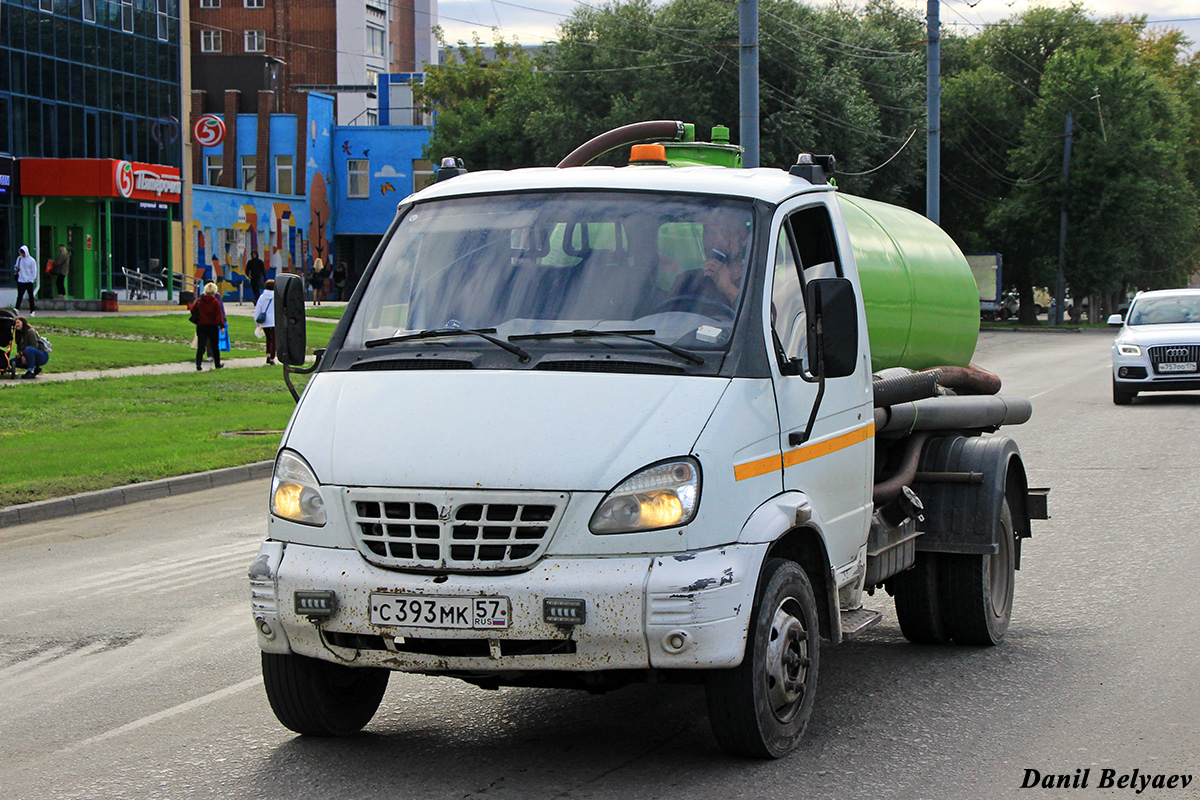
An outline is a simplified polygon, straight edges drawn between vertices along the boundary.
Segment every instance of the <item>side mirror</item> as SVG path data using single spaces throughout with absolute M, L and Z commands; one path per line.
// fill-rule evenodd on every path
M 1118 327 L 1124 324 L 1123 318 L 1121 314 L 1113 314 L 1108 317 L 1107 322 L 1108 326 Z
M 299 275 L 283 273 L 275 277 L 275 309 L 277 356 L 282 364 L 293 367 L 302 366 L 306 357 L 306 327 L 303 280 Z
M 835 378 L 852 375 L 857 368 L 859 352 L 857 305 L 852 282 L 844 278 L 823 278 L 810 281 L 805 288 L 808 313 L 808 366 L 818 377 Z

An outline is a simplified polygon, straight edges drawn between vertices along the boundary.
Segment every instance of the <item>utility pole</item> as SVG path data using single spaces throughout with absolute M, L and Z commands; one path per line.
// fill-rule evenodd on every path
M 1068 223 L 1069 176 L 1073 133 L 1073 113 L 1069 109 L 1066 113 L 1063 165 L 1063 187 L 1060 211 L 1060 231 L 1055 292 L 1055 311 L 1052 325 L 1062 326 L 1065 298 L 1065 270 L 1067 227 Z
M 939 0 L 927 0 L 927 159 L 926 216 L 936 224 L 940 224 L 940 11 Z
M 743 169 L 760 167 L 759 130 L 759 60 L 758 37 L 758 0 L 739 0 L 738 8 L 740 51 L 739 56 L 740 121 L 739 136 L 741 145 L 744 149 L 742 160 Z

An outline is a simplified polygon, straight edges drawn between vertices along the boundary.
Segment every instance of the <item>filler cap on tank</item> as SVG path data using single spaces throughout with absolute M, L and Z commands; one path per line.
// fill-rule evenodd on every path
M 833 155 L 815 155 L 808 153 L 800 153 L 797 158 L 797 163 L 790 168 L 789 174 L 808 180 L 813 185 L 826 184 L 835 170 L 836 160 Z

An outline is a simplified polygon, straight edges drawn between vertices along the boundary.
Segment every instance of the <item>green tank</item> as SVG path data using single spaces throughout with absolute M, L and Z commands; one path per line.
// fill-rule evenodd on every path
M 899 366 L 917 369 L 939 366 L 967 366 L 974 353 L 979 331 L 978 288 L 964 254 L 944 231 L 925 217 L 901 207 L 857 197 L 838 195 L 858 268 L 868 326 L 873 371 Z
M 975 278 L 961 250 L 942 229 L 922 215 L 904 208 L 869 199 L 839 194 L 837 198 L 846 222 L 859 273 L 871 347 L 873 371 L 899 366 L 917 369 L 939 366 L 967 366 L 974 353 L 979 333 L 979 295 Z M 728 143 L 728 128 L 714 127 L 711 142 L 696 142 L 694 126 L 686 124 L 680 142 L 662 142 L 669 163 L 675 167 L 702 164 L 740 167 L 742 147 Z

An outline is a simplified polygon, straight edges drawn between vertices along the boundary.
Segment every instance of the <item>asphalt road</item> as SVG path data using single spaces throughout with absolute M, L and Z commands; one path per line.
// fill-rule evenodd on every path
M 699 687 L 635 686 L 606 695 L 520 689 L 486 692 L 448 679 L 395 675 L 377 717 L 360 736 L 337 741 L 300 739 L 277 724 L 263 696 L 244 575 L 263 534 L 267 485 L 263 481 L 0 531 L 0 786 L 5 798 L 681 798 L 981 798 L 1200 798 L 1200 549 L 1195 524 L 1200 515 L 1200 394 L 1149 396 L 1121 409 L 1112 404 L 1108 379 L 1109 333 L 984 333 L 975 361 L 1004 377 L 1005 392 L 1032 397 L 1035 418 L 1010 432 L 1019 442 L 1034 485 L 1051 486 L 1051 515 L 1025 545 L 1012 624 L 1004 645 L 988 649 L 914 646 L 903 640 L 886 596 L 871 599 L 886 618 L 862 639 L 824 651 L 816 710 L 800 751 L 776 763 L 736 760 L 720 754 L 711 736 Z M 1139 776 L 1192 775 L 1189 788 L 1099 788 L 1106 769 L 1115 780 L 1136 770 Z M 1020 788 L 1028 771 L 1088 778 L 1087 789 Z

